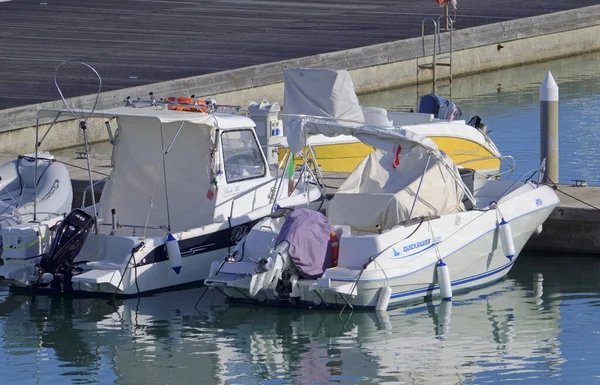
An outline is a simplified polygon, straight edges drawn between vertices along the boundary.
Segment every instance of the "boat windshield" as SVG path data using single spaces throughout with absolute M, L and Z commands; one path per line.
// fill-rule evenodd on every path
M 223 132 L 221 137 L 225 172 L 226 179 L 228 183 L 257 178 L 264 177 L 266 170 L 265 163 L 253 132 L 249 129 L 243 129 L 241 130 L 228 130 Z

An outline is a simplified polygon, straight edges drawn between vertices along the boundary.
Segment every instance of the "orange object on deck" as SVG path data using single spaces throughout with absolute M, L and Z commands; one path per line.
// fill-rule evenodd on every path
M 333 267 L 337 266 L 338 262 L 339 254 L 339 241 L 335 232 L 331 230 L 330 234 L 330 238 L 332 255 L 332 261 L 331 266 Z
M 168 107 L 169 110 L 183 111 L 192 112 L 201 112 L 208 113 L 207 105 L 205 101 L 188 97 L 166 97 L 163 102 L 170 103 L 177 103 L 175 104 L 169 104 Z

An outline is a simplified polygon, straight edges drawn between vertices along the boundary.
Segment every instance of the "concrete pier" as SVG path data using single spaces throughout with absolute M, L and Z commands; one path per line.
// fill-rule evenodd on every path
M 557 194 L 561 202 L 543 225 L 543 231 L 539 236 L 533 235 L 526 245 L 526 250 L 569 253 L 583 253 L 600 254 L 600 187 L 577 187 L 563 184 L 558 186 Z
M 150 91 L 159 96 L 171 95 L 213 97 L 220 103 L 247 106 L 251 100 L 283 101 L 282 70 L 289 67 L 319 67 L 350 70 L 358 94 L 432 81 L 432 70 L 422 68 L 432 61 L 433 34 L 421 37 L 420 22 L 427 17 L 436 17 L 443 12 L 435 1 L 401 2 L 341 0 L 335 4 L 280 2 L 235 1 L 235 8 L 228 1 L 199 3 L 188 1 L 178 2 L 174 11 L 170 1 L 138 2 L 128 5 L 134 8 L 119 13 L 122 3 L 110 0 L 96 5 L 91 15 L 87 5 L 71 0 L 69 7 L 55 7 L 50 3 L 32 3 L 27 1 L 0 3 L 0 20 L 7 31 L 12 31 L 13 20 L 30 19 L 40 11 L 39 23 L 28 27 L 28 21 L 18 21 L 15 30 L 22 36 L 38 36 L 32 42 L 15 44 L 13 35 L 0 36 L 0 51 L 13 55 L 3 69 L 5 95 L 12 101 L 22 100 L 16 107 L 0 111 L 0 153 L 31 151 L 37 110 L 41 108 L 63 108 L 52 82 L 53 66 L 77 52 L 77 59 L 87 61 L 98 69 L 103 78 L 104 90 L 99 99 L 98 108 L 108 108 L 122 103 L 126 96 L 147 98 Z M 550 3 L 533 0 L 525 6 L 518 2 L 484 7 L 476 0 L 461 0 L 453 35 L 452 78 L 600 50 L 600 7 L 595 0 L 577 0 Z M 52 150 L 80 145 L 80 138 L 70 126 L 61 123 L 47 136 L 45 149 Z M 178 28 L 182 20 L 173 15 L 197 15 L 204 29 L 192 38 L 186 38 L 190 30 Z M 103 122 L 89 129 L 92 141 L 107 139 Z M 449 53 L 449 32 L 440 34 L 439 53 Z M 71 29 L 74 20 L 86 20 L 84 38 Z M 55 101 L 23 105 L 34 98 Z M 157 74 L 168 80 L 151 84 Z M 40 31 L 56 29 L 55 33 L 39 36 Z M 439 68 L 437 75 L 442 76 L 449 69 Z M 137 12 L 145 17 L 124 17 Z M 151 24 L 156 14 L 159 22 Z M 231 25 L 237 27 L 227 34 Z M 44 44 L 46 37 L 53 43 Z

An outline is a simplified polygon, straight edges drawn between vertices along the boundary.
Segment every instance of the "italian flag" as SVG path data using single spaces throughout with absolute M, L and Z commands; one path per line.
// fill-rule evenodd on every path
M 292 154 L 290 154 L 286 168 L 286 174 L 289 179 L 292 179 L 295 171 L 294 164 L 294 155 Z
M 286 169 L 285 173 L 289 180 L 288 183 L 288 197 L 292 193 L 295 187 L 295 184 L 293 178 L 295 172 L 294 163 L 294 155 L 290 153 L 290 154 L 287 165 L 286 164 Z

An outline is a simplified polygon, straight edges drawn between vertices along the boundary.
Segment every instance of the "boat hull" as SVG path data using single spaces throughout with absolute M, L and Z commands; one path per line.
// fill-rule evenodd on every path
M 178 241 L 182 257 L 182 267 L 178 275 L 174 272 L 165 250 L 164 237 L 149 237 L 145 238 L 116 236 L 105 234 L 90 234 L 82 251 L 75 262 L 89 261 L 81 274 L 73 275 L 71 285 L 67 287 L 36 287 L 36 294 L 84 297 L 91 296 L 106 296 L 129 297 L 152 294 L 156 292 L 176 290 L 186 287 L 201 285 L 208 276 L 212 262 L 223 260 L 250 229 L 270 212 L 269 207 L 231 222 L 231 226 L 227 223 L 215 225 L 209 229 L 198 229 L 182 234 Z M 0 278 L 8 282 L 10 288 L 14 290 L 32 290 L 28 278 L 31 274 L 32 266 L 40 261 L 40 257 L 22 261 L 7 260 L 0 268 Z M 129 251 L 143 240 L 146 245 L 130 259 Z M 311 202 L 310 207 L 317 210 L 322 204 L 321 200 Z M 95 254 L 103 256 L 96 259 Z
M 319 280 L 299 280 L 296 289 L 297 295 L 279 299 L 272 287 L 261 291 L 253 298 L 244 287 L 250 278 L 243 275 L 253 273 L 254 264 L 247 262 L 236 269 L 225 266 L 220 270 L 231 273 L 228 278 L 210 277 L 206 283 L 215 287 L 231 300 L 261 304 L 334 308 L 346 307 L 375 309 L 386 286 L 391 288 L 388 308 L 440 297 L 440 290 L 436 273 L 438 257 L 449 267 L 452 291 L 459 292 L 490 284 L 504 277 L 510 270 L 529 238 L 547 218 L 558 203 L 558 199 L 552 190 L 546 187 L 534 189 L 524 186 L 528 191 L 501 205 L 501 209 L 512 229 L 515 256 L 508 258 L 501 242 L 498 224 L 499 210 L 476 211 L 447 215 L 431 220 L 429 224 L 394 229 L 379 236 L 379 255 L 363 269 L 360 262 L 343 262 L 351 257 L 352 252 L 365 255 L 373 255 L 364 250 L 356 250 L 374 238 L 361 240 L 357 236 L 354 243 L 345 243 L 345 238 L 341 237 L 340 258 L 341 266 L 327 269 Z M 386 240 L 385 237 L 403 240 L 398 242 Z M 402 234 L 412 233 L 408 241 Z
M 468 162 L 464 165 L 477 171 L 481 174 L 488 175 L 498 174 L 500 168 L 501 160 L 487 148 L 481 144 L 464 138 L 437 136 L 439 137 L 430 137 L 438 146 L 441 150 L 447 153 L 455 163 Z M 365 157 L 375 150 L 373 148 L 357 140 L 343 143 L 330 143 L 327 141 L 313 145 L 322 170 L 329 172 L 352 172 Z M 279 161 L 280 163 L 285 155 L 285 149 L 279 149 Z M 302 164 L 301 159 L 295 159 L 296 168 Z

